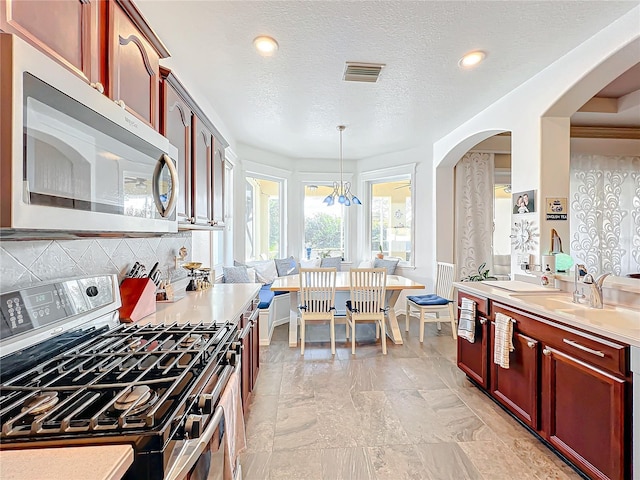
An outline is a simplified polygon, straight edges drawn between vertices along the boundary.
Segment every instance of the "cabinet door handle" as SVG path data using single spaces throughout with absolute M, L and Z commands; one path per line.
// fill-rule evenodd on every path
M 535 348 L 536 342 L 532 341 L 528 341 L 527 344 L 527 346 L 531 349 Z
M 487 323 L 487 319 L 483 317 L 480 317 L 479 321 L 481 325 L 483 325 Z
M 563 341 L 565 343 L 581 350 L 592 354 L 603 358 L 605 357 L 605 354 L 601 351 L 595 350 L 582 345 L 574 341 L 565 338 Z
M 543 349 L 543 353 L 545 356 L 549 356 L 551 354 L 551 350 L 547 348 L 545 348 Z

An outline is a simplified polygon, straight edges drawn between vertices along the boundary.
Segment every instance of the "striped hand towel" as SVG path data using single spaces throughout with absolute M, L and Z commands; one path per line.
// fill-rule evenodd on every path
M 494 356 L 494 363 L 506 369 L 509 369 L 509 353 L 514 350 L 513 341 L 513 324 L 515 320 L 501 313 L 496 313 L 495 320 Z
M 466 298 L 463 298 L 461 304 L 457 333 L 459 337 L 464 338 L 471 343 L 475 343 L 475 332 L 476 306 L 476 302 Z

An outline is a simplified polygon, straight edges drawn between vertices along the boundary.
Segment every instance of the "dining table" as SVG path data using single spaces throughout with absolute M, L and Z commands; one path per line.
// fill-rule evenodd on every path
M 388 308 L 387 323 L 387 334 L 395 344 L 403 344 L 401 333 L 395 311 L 395 307 L 402 291 L 410 289 L 420 290 L 426 288 L 423 284 L 399 275 L 386 275 L 386 300 Z M 271 290 L 277 292 L 288 292 L 290 301 L 289 338 L 289 347 L 296 347 L 298 342 L 298 309 L 299 305 L 298 294 L 300 288 L 299 275 L 289 275 L 276 278 L 271 285 Z M 336 277 L 336 312 L 344 312 L 347 307 L 343 305 L 349 297 L 350 284 L 348 271 L 339 271 Z

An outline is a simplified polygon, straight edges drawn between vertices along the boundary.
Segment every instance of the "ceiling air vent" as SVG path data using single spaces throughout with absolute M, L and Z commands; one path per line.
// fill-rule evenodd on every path
M 346 65 L 343 79 L 344 81 L 363 82 L 377 82 L 381 71 L 385 64 L 361 63 L 351 62 L 347 62 Z

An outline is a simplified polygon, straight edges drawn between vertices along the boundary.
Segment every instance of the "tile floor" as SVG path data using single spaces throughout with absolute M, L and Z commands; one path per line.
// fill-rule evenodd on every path
M 350 344 L 338 339 L 335 359 L 331 355 L 327 343 L 308 343 L 304 358 L 287 343 L 288 326 L 277 327 L 271 346 L 261 348 L 261 369 L 246 423 L 248 447 L 240 458 L 244 480 L 383 480 L 544 479 L 580 479 L 576 473 L 470 383 L 455 365 L 455 343 L 446 324 L 439 333 L 434 324 L 427 324 L 424 344 L 418 343 L 417 320 L 413 320 L 410 333 L 404 334 L 405 344 L 399 347 L 388 340 L 388 355 L 383 357 L 379 344 L 357 345 L 355 357 L 350 355 Z M 319 325 L 307 333 L 323 338 L 329 334 Z

